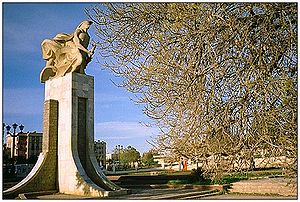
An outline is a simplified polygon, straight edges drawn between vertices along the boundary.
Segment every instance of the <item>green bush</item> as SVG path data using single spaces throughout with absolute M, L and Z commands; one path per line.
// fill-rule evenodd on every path
M 190 182 L 187 180 L 180 180 L 176 179 L 178 180 L 169 180 L 168 183 L 170 185 L 187 184 Z
M 195 183 L 197 184 L 201 184 L 205 185 L 206 184 L 210 184 L 211 182 L 211 180 L 205 176 L 203 170 L 200 168 L 196 168 L 198 169 L 192 169 L 192 171 L 190 175 L 191 177 L 191 182 L 195 184 Z

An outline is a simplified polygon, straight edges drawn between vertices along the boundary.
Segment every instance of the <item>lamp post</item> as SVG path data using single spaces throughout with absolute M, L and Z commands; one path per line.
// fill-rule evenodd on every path
M 122 146 L 118 145 L 118 160 L 120 164 L 120 147 Z
M 4 122 L 3 124 L 2 127 L 3 125 L 2 130 L 2 146 L 4 146 L 5 132 L 5 128 L 6 124 Z
M 20 132 L 18 133 L 16 133 L 16 130 L 18 126 L 19 125 L 15 123 L 13 124 L 12 125 L 13 129 L 13 133 L 10 132 L 11 126 L 7 125 L 6 127 L 7 133 L 8 134 L 13 138 L 13 142 L 12 149 L 11 157 L 13 161 L 14 166 L 15 164 L 15 139 L 19 134 L 23 132 L 24 126 L 22 124 L 19 126 Z
M 116 145 L 116 146 L 115 150 L 116 148 L 117 161 L 121 160 L 120 159 L 120 148 L 121 146 L 120 145 Z

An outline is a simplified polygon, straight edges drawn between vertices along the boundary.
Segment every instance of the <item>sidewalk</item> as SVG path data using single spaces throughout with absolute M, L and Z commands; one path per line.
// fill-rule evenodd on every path
M 266 194 L 276 194 L 284 196 L 297 196 L 297 181 L 296 179 L 276 178 L 264 178 L 266 179 L 245 180 L 240 181 L 238 182 L 232 183 L 232 186 L 230 190 L 230 193 L 247 193 Z
M 297 200 L 297 197 L 295 196 L 288 196 L 270 195 L 252 194 L 236 194 L 230 193 L 232 194 L 227 194 L 211 196 L 210 196 L 198 199 L 203 199 L 208 200 L 206 199 L 213 200 L 211 199 L 216 200 Z

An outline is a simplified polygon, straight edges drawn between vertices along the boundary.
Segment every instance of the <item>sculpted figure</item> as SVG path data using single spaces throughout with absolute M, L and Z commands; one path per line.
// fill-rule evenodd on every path
M 51 77 L 58 77 L 63 76 L 67 73 L 72 72 L 76 72 L 80 73 L 85 74 L 85 69 L 87 65 L 91 60 L 93 53 L 94 55 L 95 46 L 90 50 L 87 49 L 90 39 L 90 37 L 87 32 L 87 31 L 92 23 L 93 22 L 85 20 L 80 23 L 74 32 L 75 33 L 69 34 L 61 33 L 56 35 L 53 39 L 46 39 L 41 43 L 43 57 L 46 61 L 46 65 L 43 69 L 40 75 L 40 81 L 43 83 Z

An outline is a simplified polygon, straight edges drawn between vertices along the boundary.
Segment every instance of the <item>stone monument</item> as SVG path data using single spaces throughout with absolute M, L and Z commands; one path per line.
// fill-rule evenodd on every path
M 91 51 L 87 50 L 90 38 L 87 31 L 92 23 L 91 21 L 82 21 L 78 26 L 72 34 L 60 33 L 56 35 L 53 39 L 47 39 L 42 42 L 42 53 L 43 57 L 46 61 L 46 65 L 42 71 L 40 75 L 40 79 L 42 83 L 43 83 L 50 78 L 56 78 L 64 76 L 68 73 L 73 72 L 77 72 L 82 74 L 86 74 L 84 70 L 91 59 L 94 52 L 95 46 L 90 50 Z
M 45 96 L 43 120 L 43 150 L 39 157 L 35 166 L 26 178 L 12 188 L 4 191 L 4 197 L 13 197 L 21 193 L 31 192 L 52 191 L 68 194 L 89 196 L 96 197 L 103 197 L 115 195 L 127 194 L 128 190 L 119 187 L 107 179 L 98 165 L 94 153 L 94 78 L 85 74 L 85 69 L 87 65 L 91 60 L 95 49 L 95 45 L 90 51 L 88 48 L 90 38 L 87 31 L 92 23 L 91 21 L 82 21 L 72 34 L 58 34 L 52 39 L 46 39 L 41 43 L 43 57 L 46 61 L 46 65 L 43 69 L 40 75 L 40 81 L 45 84 Z

